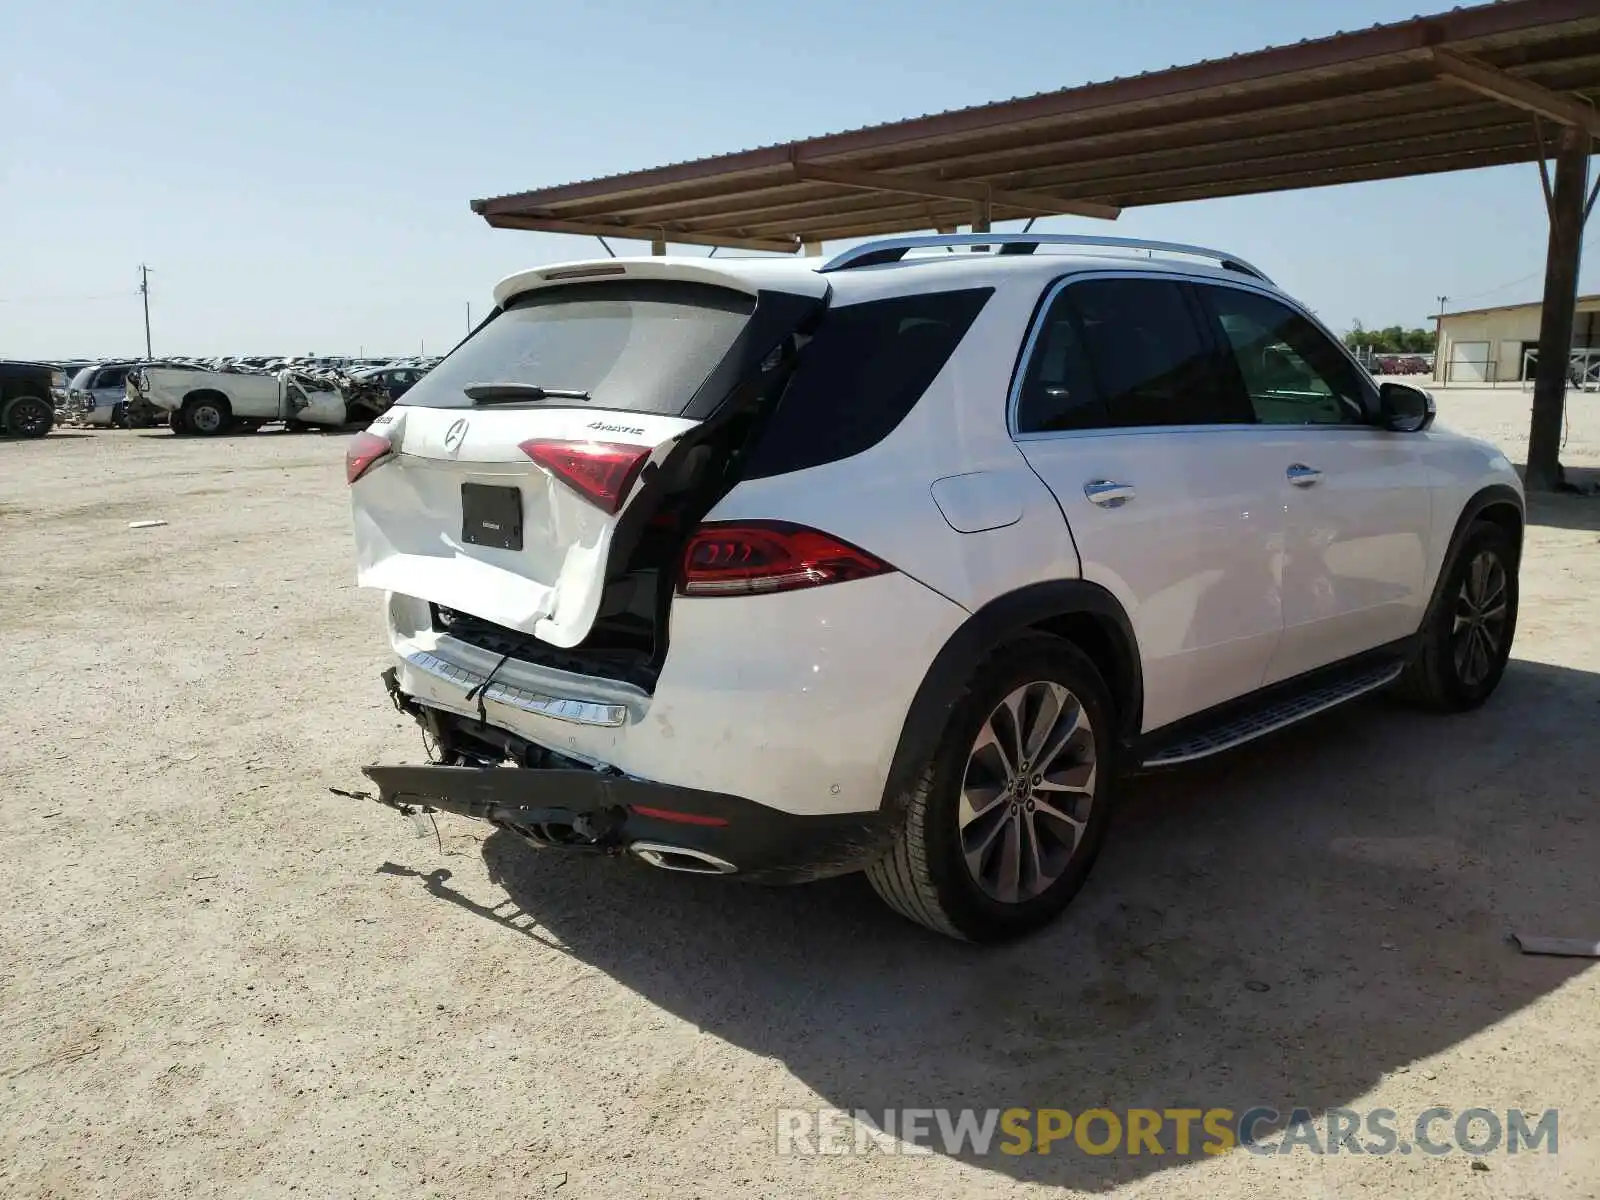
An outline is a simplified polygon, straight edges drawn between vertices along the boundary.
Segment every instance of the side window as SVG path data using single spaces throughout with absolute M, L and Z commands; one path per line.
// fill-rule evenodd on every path
M 1017 433 L 1066 431 L 1102 427 L 1110 422 L 1088 367 L 1077 322 L 1066 290 L 1057 295 L 1042 319 L 1030 359 L 1025 367 L 1018 398 L 1016 423 Z
M 793 375 L 744 467 L 744 478 L 777 475 L 843 459 L 865 451 L 888 435 L 910 412 L 945 365 L 992 294 L 990 288 L 908 295 L 828 309 L 811 340 L 800 349 Z
M 1307 318 L 1275 299 L 1242 289 L 1202 285 L 1198 289 L 1212 311 L 1235 360 L 1257 422 L 1268 424 L 1356 424 L 1364 422 L 1364 389 L 1354 366 Z
M 1076 316 L 1085 357 L 1106 409 L 1106 424 L 1116 427 L 1251 423 L 1254 419 L 1201 327 L 1182 285 L 1163 279 L 1107 278 L 1072 284 L 1061 293 Z

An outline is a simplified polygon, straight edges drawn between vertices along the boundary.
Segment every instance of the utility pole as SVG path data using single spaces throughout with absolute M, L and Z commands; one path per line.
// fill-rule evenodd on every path
M 144 264 L 140 264 L 139 269 L 141 273 L 141 285 L 140 289 L 143 300 L 146 352 L 146 359 L 152 359 L 151 338 L 149 308 L 149 302 L 148 267 Z
M 1439 312 L 1436 318 L 1434 355 L 1435 359 L 1432 377 L 1436 381 L 1445 382 L 1444 367 L 1441 357 L 1443 350 L 1442 323 L 1444 313 L 1449 297 L 1444 295 L 1440 295 L 1436 297 L 1439 304 Z
M 1582 235 L 1590 204 L 1585 198 L 1591 138 L 1586 131 L 1573 127 L 1564 130 L 1557 150 L 1554 186 L 1547 195 L 1549 218 L 1549 239 L 1524 483 L 1530 491 L 1556 491 L 1565 483 L 1560 460 L 1565 396 L 1571 352 Z

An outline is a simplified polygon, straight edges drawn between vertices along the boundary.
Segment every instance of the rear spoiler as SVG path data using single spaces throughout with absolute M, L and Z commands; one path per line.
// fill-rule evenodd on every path
M 803 266 L 799 260 L 730 260 L 727 268 L 713 260 L 652 257 L 636 257 L 577 261 L 550 265 L 514 274 L 500 281 L 492 291 L 497 305 L 503 308 L 511 298 L 535 290 L 569 283 L 594 282 L 610 279 L 689 281 L 717 286 L 753 295 L 768 289 L 822 299 L 830 290 L 830 282 L 813 268 Z

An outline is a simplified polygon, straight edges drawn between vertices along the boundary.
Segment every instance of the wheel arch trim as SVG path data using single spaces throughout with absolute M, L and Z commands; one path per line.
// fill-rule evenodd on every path
M 988 655 L 1013 635 L 1065 618 L 1089 617 L 1105 632 L 1118 678 L 1105 680 L 1118 705 L 1118 740 L 1125 743 L 1137 735 L 1142 715 L 1142 670 L 1131 621 L 1113 594 L 1098 585 L 1084 580 L 1056 580 L 1033 584 L 995 598 L 974 611 L 950 637 L 932 661 L 910 704 L 885 782 L 882 807 L 890 810 L 900 803 L 935 750 L 955 708 L 978 667 Z
M 1427 628 L 1441 601 L 1445 581 L 1461 545 L 1473 523 L 1490 508 L 1514 508 L 1518 515 L 1515 539 L 1516 562 L 1511 565 L 1519 570 L 1526 523 L 1525 501 L 1521 494 L 1508 484 L 1498 483 L 1480 488 L 1463 504 L 1439 564 L 1426 611 L 1419 628 Z

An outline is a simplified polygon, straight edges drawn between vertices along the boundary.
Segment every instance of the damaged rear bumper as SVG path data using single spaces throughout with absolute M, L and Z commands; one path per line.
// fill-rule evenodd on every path
M 670 870 L 731 875 L 757 882 L 795 883 L 861 870 L 888 850 L 893 824 L 883 812 L 816 815 L 790 814 L 738 797 L 584 769 L 403 765 L 366 767 L 362 771 L 378 787 L 378 802 L 404 813 L 439 810 L 490 822 L 545 847 L 607 853 L 630 852 L 652 865 Z

